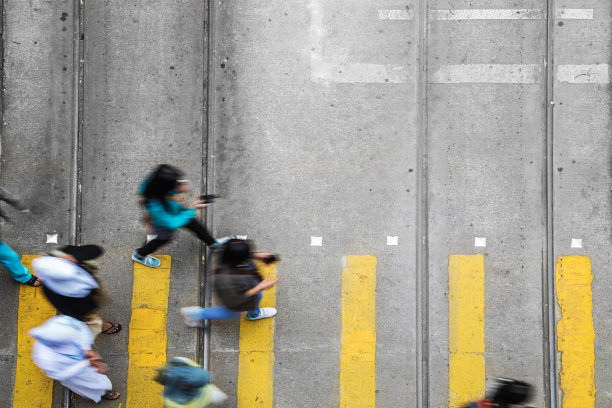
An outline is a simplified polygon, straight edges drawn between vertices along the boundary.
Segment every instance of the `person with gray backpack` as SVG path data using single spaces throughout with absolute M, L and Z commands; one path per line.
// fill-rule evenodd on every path
M 254 259 L 269 264 L 279 261 L 275 254 L 252 252 L 249 241 L 238 239 L 232 239 L 225 244 L 222 254 L 221 265 L 216 269 L 213 284 L 214 292 L 224 306 L 203 308 L 195 306 L 182 308 L 181 313 L 187 326 L 195 327 L 200 325 L 200 320 L 217 319 L 233 319 L 240 318 L 242 312 L 246 311 L 246 320 L 256 320 L 274 317 L 278 311 L 274 308 L 270 307 L 259 308 L 259 304 L 263 296 L 263 291 L 270 289 L 276 285 L 278 278 L 274 277 L 262 278 L 254 261 Z
M 528 383 L 516 380 L 503 378 L 496 379 L 494 388 L 492 392 L 492 396 L 488 399 L 475 401 L 465 407 L 466 408 L 534 408 L 530 405 L 525 405 L 532 397 L 534 392 L 533 387 Z

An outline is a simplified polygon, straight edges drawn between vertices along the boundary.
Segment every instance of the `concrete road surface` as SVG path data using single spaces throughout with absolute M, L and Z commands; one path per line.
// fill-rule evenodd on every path
M 610 67 L 612 43 L 612 6 L 608 0 L 554 1 L 383 0 L 206 1 L 4 1 L 1 185 L 22 195 L 32 208 L 30 215 L 8 210 L 12 223 L 1 225 L 1 239 L 21 254 L 39 254 L 69 243 L 96 243 L 106 248 L 100 272 L 111 299 L 100 314 L 123 325 L 121 334 L 100 336 L 95 346 L 112 367 L 108 374 L 122 397 L 112 406 L 161 407 L 160 391 L 151 381 L 152 365 L 142 363 L 147 350 L 158 359 L 182 355 L 206 364 L 230 399 L 222 406 L 291 408 L 454 407 L 484 394 L 496 376 L 528 380 L 537 389 L 533 403 L 541 407 L 608 407 L 612 405 L 609 278 L 612 242 L 612 156 Z M 262 302 L 279 310 L 273 321 L 216 321 L 205 329 L 186 328 L 180 320 L 179 307 L 216 302 L 210 296 L 210 255 L 190 233 L 180 231 L 173 243 L 157 252 L 171 256 L 171 268 L 139 276 L 129 256 L 149 235 L 136 197 L 139 183 L 155 165 L 165 162 L 182 168 L 191 182 L 190 199 L 205 191 L 222 196 L 201 218 L 216 235 L 246 235 L 259 250 L 278 252 L 282 259 L 273 272 L 280 278 L 275 293 L 269 291 Z M 31 362 L 23 347 L 27 325 L 37 320 L 23 313 L 25 292 L 6 273 L 2 283 L 5 333 L 0 339 L 1 407 L 27 408 L 14 396 L 29 393 L 45 407 L 89 407 L 95 404 L 74 396 L 66 401 L 58 384 L 47 395 L 18 377 Z M 158 333 L 143 337 L 139 309 L 153 310 L 148 295 L 161 299 Z

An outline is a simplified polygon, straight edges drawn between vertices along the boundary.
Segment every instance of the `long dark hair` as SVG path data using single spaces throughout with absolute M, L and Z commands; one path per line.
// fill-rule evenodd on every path
M 516 380 L 508 379 L 497 379 L 498 387 L 493 395 L 492 402 L 498 404 L 497 406 L 506 408 L 510 404 L 522 404 L 528 402 L 531 398 L 533 394 L 533 387 L 528 383 Z
M 183 177 L 184 173 L 180 170 L 167 164 L 160 164 L 154 171 L 150 177 L 144 192 L 145 200 L 161 200 L 172 190 L 176 188 L 177 181 Z
M 224 246 L 221 262 L 225 266 L 233 268 L 243 263 L 251 257 L 251 246 L 249 241 L 240 239 L 230 239 Z

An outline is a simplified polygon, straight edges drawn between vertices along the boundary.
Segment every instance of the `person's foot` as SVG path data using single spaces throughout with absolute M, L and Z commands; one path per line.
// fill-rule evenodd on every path
M 136 250 L 135 250 L 132 255 L 132 260 L 136 262 L 140 263 L 148 267 L 158 267 L 161 265 L 161 261 L 158 259 L 149 255 L 143 257 L 139 255 L 138 254 Z
M 102 329 L 102 334 L 115 334 L 121 331 L 122 329 L 122 325 L 118 323 L 107 322 L 103 322 Z
M 102 399 L 109 400 L 115 400 L 119 398 L 120 397 L 120 393 L 115 391 L 108 391 L 107 393 L 101 396 Z
M 215 243 L 211 244 L 209 247 L 213 252 L 217 252 L 223 249 L 224 245 L 229 241 L 233 239 L 236 239 L 236 236 L 231 235 L 225 237 L 217 238 L 215 239 Z
M 31 277 L 25 284 L 30 285 L 28 286 L 38 287 L 42 285 L 42 280 L 38 277 L 35 275 L 31 275 Z
M 201 308 L 197 306 L 190 307 L 184 307 L 179 310 L 186 326 L 191 327 L 203 327 L 202 320 L 197 316 Z
M 274 308 L 270 307 L 265 307 L 253 312 L 248 312 L 246 315 L 246 319 L 249 320 L 257 320 L 266 318 L 270 318 L 276 315 L 278 311 Z

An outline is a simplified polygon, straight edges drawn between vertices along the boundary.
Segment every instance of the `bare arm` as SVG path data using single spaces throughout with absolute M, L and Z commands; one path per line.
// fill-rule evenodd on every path
M 278 280 L 277 276 L 272 276 L 265 279 L 252 288 L 245 292 L 245 295 L 250 297 L 255 295 L 260 292 L 271 288 L 275 286 Z

